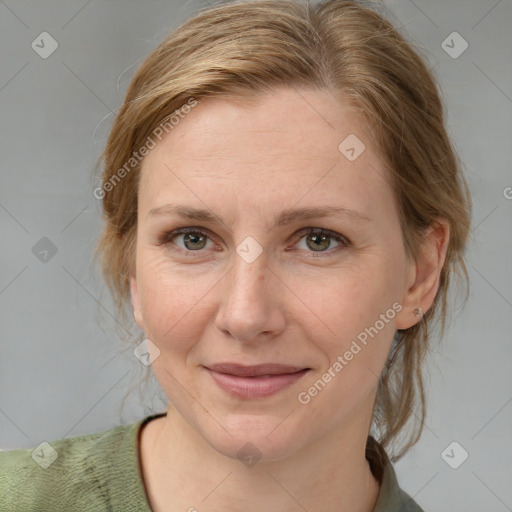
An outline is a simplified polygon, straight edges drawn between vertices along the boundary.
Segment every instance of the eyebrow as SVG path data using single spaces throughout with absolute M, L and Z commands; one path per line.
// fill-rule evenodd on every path
M 279 214 L 274 217 L 272 225 L 269 231 L 278 227 L 287 225 L 298 221 L 333 216 L 348 216 L 353 219 L 358 220 L 370 221 L 371 219 L 362 213 L 351 209 L 333 206 L 323 206 L 321 207 L 307 207 L 294 209 L 292 208 L 284 210 Z M 200 221 L 208 223 L 215 223 L 219 219 L 207 209 L 200 209 L 187 205 L 179 205 L 170 203 L 152 209 L 148 211 L 147 217 L 160 215 L 175 216 L 185 219 L 190 220 Z M 220 219 L 222 223 L 226 223 Z

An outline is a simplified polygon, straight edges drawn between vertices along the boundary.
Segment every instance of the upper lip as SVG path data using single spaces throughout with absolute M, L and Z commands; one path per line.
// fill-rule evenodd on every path
M 236 376 L 248 377 L 268 375 L 276 375 L 296 373 L 296 372 L 309 368 L 270 363 L 249 366 L 233 363 L 220 363 L 207 366 L 205 367 L 216 372 L 228 374 Z

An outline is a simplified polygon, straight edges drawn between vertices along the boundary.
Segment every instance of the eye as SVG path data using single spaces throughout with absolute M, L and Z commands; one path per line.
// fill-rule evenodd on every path
M 329 230 L 325 230 L 321 228 L 306 228 L 297 233 L 301 237 L 299 242 L 304 239 L 305 247 L 313 250 L 307 252 L 320 253 L 328 253 L 330 254 L 346 247 L 351 246 L 349 240 L 344 236 Z M 327 251 L 331 245 L 333 238 L 339 245 L 331 250 Z
M 165 232 L 158 236 L 156 241 L 157 245 L 167 246 L 172 249 L 191 255 L 196 252 L 201 252 L 203 249 L 208 248 L 208 242 L 215 246 L 208 232 L 201 228 L 182 228 L 169 232 Z M 332 231 L 321 228 L 304 228 L 295 235 L 299 237 L 299 242 L 294 245 L 297 247 L 304 238 L 305 246 L 304 251 L 314 253 L 326 253 L 331 254 L 346 247 L 350 247 L 350 241 L 344 236 Z M 334 249 L 328 250 L 332 244 L 333 239 L 339 244 Z M 298 249 L 290 249 L 295 252 Z M 176 240 L 182 243 L 175 242 L 175 240 Z
M 213 243 L 208 234 L 202 230 L 195 228 L 182 228 L 169 233 L 163 233 L 157 240 L 158 245 L 174 245 L 183 252 L 197 252 L 207 247 L 207 242 Z M 181 236 L 181 244 L 173 242 L 175 239 L 180 240 Z

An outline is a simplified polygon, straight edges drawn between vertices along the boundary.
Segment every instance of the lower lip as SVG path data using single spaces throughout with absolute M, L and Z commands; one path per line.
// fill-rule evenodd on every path
M 225 391 L 239 398 L 255 399 L 268 397 L 290 386 L 306 374 L 309 370 L 305 369 L 295 373 L 274 375 L 266 377 L 241 377 L 213 371 L 207 368 L 207 370 L 219 387 Z

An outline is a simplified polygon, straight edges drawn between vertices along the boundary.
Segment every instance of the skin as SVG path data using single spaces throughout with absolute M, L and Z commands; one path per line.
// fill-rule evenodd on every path
M 420 306 L 426 312 L 435 299 L 449 235 L 448 224 L 441 218 L 428 232 L 420 261 L 407 260 L 395 200 L 385 171 L 362 119 L 342 101 L 325 91 L 282 87 L 252 102 L 225 98 L 202 100 L 144 159 L 139 190 L 136 265 L 130 278 L 135 321 L 161 352 L 152 365 L 156 378 L 170 401 L 166 416 L 149 422 L 140 435 L 141 468 L 150 504 L 154 511 L 338 511 L 370 512 L 374 506 L 380 489 L 364 456 L 380 374 L 388 356 L 395 330 L 409 328 L 421 319 L 413 311 Z M 216 385 L 203 366 L 228 361 L 249 365 L 272 362 L 312 368 L 300 381 L 268 398 L 240 399 L 227 394 Z M 396 302 L 403 307 L 306 406 L 296 398 L 323 375 L 364 329 L 373 325 Z M 343 216 L 303 220 L 268 231 L 274 217 L 286 208 L 337 205 L 364 213 L 370 221 Z M 171 202 L 209 209 L 219 219 L 214 224 L 162 215 L 148 215 L 149 210 Z M 201 245 L 186 244 L 184 234 L 168 238 L 167 246 L 157 244 L 158 234 L 184 227 L 201 228 L 209 238 Z M 307 227 L 328 229 L 349 239 L 348 247 L 331 237 L 317 249 L 310 236 L 298 232 Z M 350 162 L 337 148 L 348 134 L 355 134 L 367 147 L 359 157 Z M 250 235 L 264 251 L 250 264 L 236 253 L 237 246 Z M 237 451 L 250 441 L 262 456 L 254 466 L 248 467 L 237 458 Z

